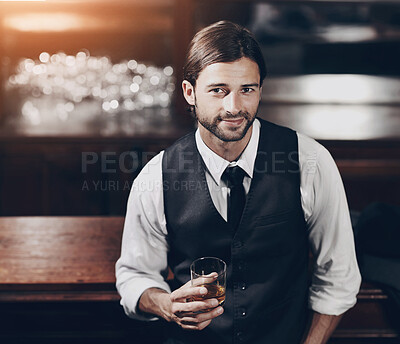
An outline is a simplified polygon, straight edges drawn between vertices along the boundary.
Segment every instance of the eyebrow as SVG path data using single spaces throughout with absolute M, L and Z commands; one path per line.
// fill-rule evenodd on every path
M 225 83 L 214 83 L 212 84 L 207 85 L 207 88 L 220 87 L 225 87 L 229 85 Z M 242 87 L 259 87 L 259 84 L 257 83 L 252 83 L 250 84 L 244 84 L 240 86 Z

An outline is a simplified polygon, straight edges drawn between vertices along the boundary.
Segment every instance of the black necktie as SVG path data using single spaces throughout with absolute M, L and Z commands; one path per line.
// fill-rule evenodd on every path
M 246 173 L 243 169 L 238 166 L 232 167 L 227 167 L 222 176 L 230 190 L 230 193 L 228 199 L 228 223 L 236 230 L 237 227 L 241 218 L 246 198 L 245 191 L 243 185 L 243 179 Z

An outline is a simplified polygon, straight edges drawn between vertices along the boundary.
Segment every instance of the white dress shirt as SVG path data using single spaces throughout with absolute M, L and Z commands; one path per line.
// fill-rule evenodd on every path
M 298 133 L 301 202 L 307 227 L 310 246 L 315 258 L 309 296 L 309 308 L 322 314 L 337 315 L 342 314 L 356 303 L 356 296 L 359 290 L 361 278 L 357 264 L 352 230 L 347 202 L 341 178 L 333 159 L 327 150 L 313 139 Z M 171 291 L 165 280 L 168 272 L 167 259 L 168 248 L 167 239 L 168 234 L 164 210 L 162 179 L 162 151 L 145 166 L 133 183 L 128 202 L 122 242 L 121 256 L 116 264 L 117 288 L 121 296 L 121 303 L 127 315 L 133 318 L 144 320 L 155 319 L 143 317 L 136 312 L 137 303 L 141 295 L 147 289 L 153 287 Z M 221 178 L 226 166 L 239 165 L 247 174 L 243 182 L 246 194 L 250 188 L 257 151 L 260 132 L 260 122 L 256 119 L 254 123 L 251 138 L 245 150 L 236 162 L 226 161 L 207 147 L 197 130 L 195 136 L 197 146 L 207 168 L 206 177 L 211 196 L 216 208 L 225 220 L 227 219 L 227 198 L 229 190 Z

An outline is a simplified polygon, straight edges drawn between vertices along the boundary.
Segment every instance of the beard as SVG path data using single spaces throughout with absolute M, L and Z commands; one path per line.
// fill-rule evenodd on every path
M 242 140 L 252 125 L 256 117 L 256 113 L 252 114 L 248 112 L 242 111 L 236 114 L 227 113 L 223 116 L 219 115 L 212 119 L 208 119 L 200 113 L 197 113 L 198 109 L 197 104 L 194 109 L 194 114 L 196 119 L 202 126 L 219 139 L 224 142 L 233 142 Z M 241 125 L 240 127 L 235 127 L 223 129 L 218 125 L 224 120 L 231 120 L 238 119 L 240 118 L 244 118 L 245 126 Z

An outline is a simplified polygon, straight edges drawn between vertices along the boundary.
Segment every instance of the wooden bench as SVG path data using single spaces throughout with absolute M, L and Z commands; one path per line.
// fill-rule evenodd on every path
M 115 288 L 115 263 L 119 256 L 124 218 L 120 217 L 2 217 L 0 223 L 0 313 L 6 309 L 11 313 L 17 308 L 23 316 L 25 309 L 30 320 L 34 309 L 39 309 L 42 315 L 46 309 L 57 317 L 57 308 L 67 304 L 74 304 L 84 309 L 92 307 L 94 313 L 98 312 L 99 304 L 111 305 L 116 323 L 109 331 L 102 332 L 98 328 L 88 331 L 84 329 L 75 332 L 75 337 L 96 338 L 103 336 L 107 337 L 107 343 L 112 343 L 111 337 L 118 341 L 123 336 L 128 334 L 126 328 L 147 329 L 148 324 L 133 322 L 124 315 L 122 308 L 118 303 L 120 298 Z M 391 326 L 390 313 L 387 308 L 388 298 L 382 290 L 371 284 L 363 283 L 356 306 L 346 314 L 330 343 L 394 343 L 400 341 L 399 333 Z M 30 339 L 33 332 L 41 341 L 49 335 L 59 339 L 64 336 L 71 337 L 67 323 L 65 328 L 57 334 L 44 330 L 38 334 L 31 329 L 26 330 Z M 71 318 L 80 313 L 75 309 Z M 14 335 L 9 331 L 6 338 L 10 338 Z M 142 340 L 136 343 L 148 343 Z M 30 304 L 34 308 L 29 310 Z M 97 314 L 101 318 L 105 317 Z

